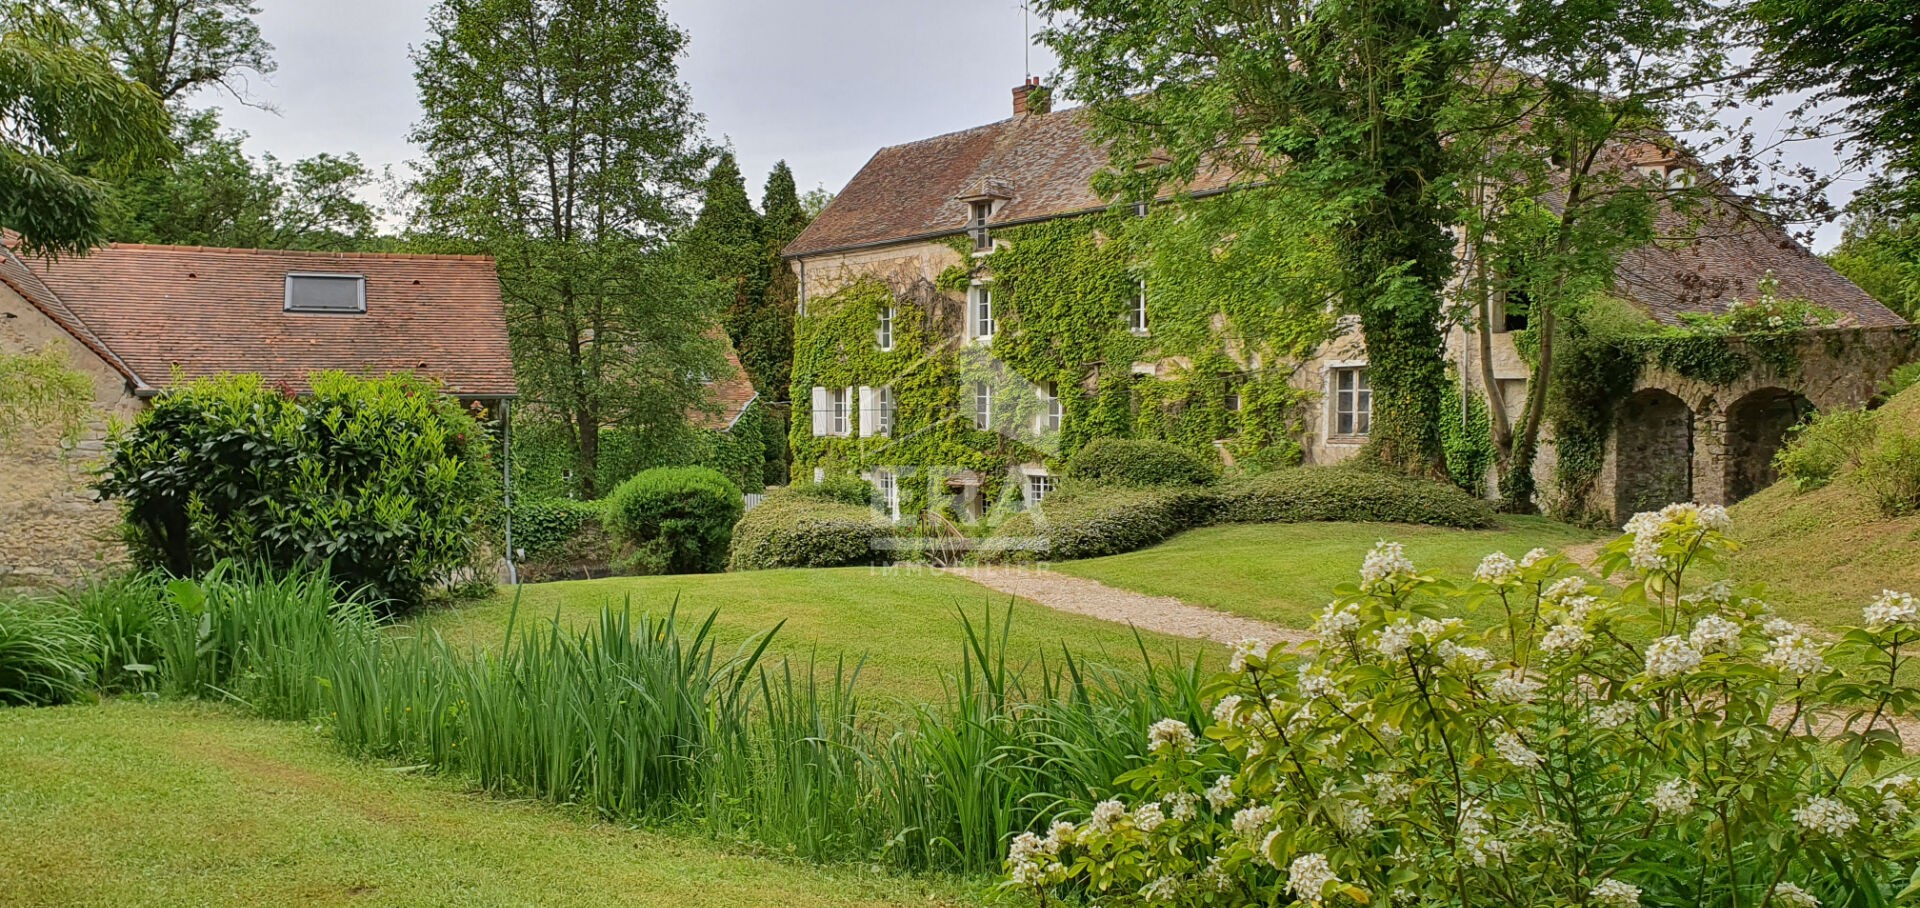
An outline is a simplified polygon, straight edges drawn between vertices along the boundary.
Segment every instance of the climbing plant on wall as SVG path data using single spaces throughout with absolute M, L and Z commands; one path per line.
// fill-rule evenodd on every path
M 995 230 L 996 250 L 975 257 L 965 236 L 952 241 L 960 260 L 916 295 L 865 278 L 827 297 L 812 299 L 795 333 L 794 400 L 806 400 L 812 388 L 891 387 L 897 412 L 890 438 L 861 438 L 856 419 L 847 436 L 815 436 L 811 420 L 795 418 L 791 433 L 796 475 L 817 466 L 844 472 L 880 466 L 941 467 L 979 471 L 992 499 L 1007 468 L 1020 463 L 1053 463 L 1094 437 L 1113 436 L 1161 439 L 1213 456 L 1223 447 L 1230 457 L 1294 445 L 1302 394 L 1291 385 L 1292 369 L 1330 334 L 1331 255 L 1328 244 L 1285 217 L 1255 217 L 1275 212 L 1271 190 L 1249 190 L 1245 196 L 1157 206 L 1144 214 L 1122 209 Z M 991 287 L 996 328 L 990 343 L 960 343 L 965 299 L 975 284 Z M 1046 389 L 1056 394 L 1062 413 L 1058 434 L 1042 430 Z M 880 350 L 874 332 L 886 308 L 895 308 L 892 351 Z M 973 395 L 984 388 L 990 397 L 991 428 L 975 429 Z M 919 506 L 924 483 L 902 483 L 903 509 Z M 1129 317 L 1144 291 L 1148 321 L 1143 331 Z
M 87 377 L 73 368 L 64 349 L 50 345 L 38 351 L 15 354 L 0 353 L 0 445 L 13 444 L 34 427 L 51 427 L 64 438 L 71 438 L 78 433 L 92 411 L 93 387 Z

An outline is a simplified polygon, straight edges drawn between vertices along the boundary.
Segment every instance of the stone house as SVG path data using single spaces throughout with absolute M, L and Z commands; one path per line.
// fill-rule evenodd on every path
M 812 415 L 795 414 L 795 476 L 845 470 L 867 475 L 897 514 L 904 471 L 939 470 L 931 495 L 991 485 L 1004 473 L 1000 501 L 1035 502 L 1054 486 L 1048 431 L 1070 438 L 1075 419 L 1105 419 L 1108 427 L 1144 419 L 1150 410 L 1224 400 L 1207 436 L 1180 426 L 1181 439 L 1209 439 L 1230 461 L 1274 440 L 1245 441 L 1262 424 L 1249 411 L 1261 375 L 1276 375 L 1308 402 L 1291 420 L 1290 432 L 1308 463 L 1335 463 L 1355 455 L 1368 439 L 1371 405 L 1364 337 L 1341 319 L 1329 339 L 1303 355 L 1281 356 L 1250 343 L 1245 319 L 1220 309 L 1208 314 L 1219 350 L 1170 349 L 1158 331 L 1172 312 L 1209 304 L 1151 294 L 1146 283 L 1087 302 L 1124 342 L 1054 346 L 1046 356 L 1009 363 L 1025 384 L 1014 394 L 967 381 L 917 414 L 907 413 L 897 383 L 924 379 L 936 366 L 874 364 L 886 373 L 868 376 L 836 365 L 864 359 L 863 345 L 891 351 L 896 332 L 917 327 L 945 340 L 921 360 L 963 362 L 945 373 L 964 377 L 966 358 L 1010 350 L 997 326 L 1034 316 L 1008 304 L 987 264 L 1037 225 L 1127 214 L 1096 194 L 1092 183 L 1109 162 L 1080 111 L 1048 111 L 1033 81 L 1014 90 L 1012 118 L 879 151 L 784 253 L 801 284 L 793 400 Z M 1708 224 L 1691 243 L 1651 245 L 1623 256 L 1610 291 L 1665 325 L 1753 298 L 1769 274 L 1783 297 L 1802 297 L 1839 314 L 1833 327 L 1807 332 L 1796 369 L 1754 369 L 1736 380 L 1708 383 L 1656 368 L 1643 370 L 1629 399 L 1621 401 L 1590 509 L 1626 511 L 1655 499 L 1730 502 L 1772 481 L 1771 456 L 1807 409 L 1863 404 L 1887 372 L 1920 351 L 1909 325 L 1774 227 L 1731 216 Z M 1496 312 L 1487 337 L 1453 328 L 1446 347 L 1463 395 L 1479 395 L 1490 377 L 1515 410 L 1523 399 L 1530 372 L 1513 339 L 1526 320 Z M 893 300 L 868 306 L 872 325 L 830 343 L 813 337 L 851 289 L 875 282 L 890 288 Z M 1110 396 L 1115 377 L 1212 381 L 1172 402 L 1137 381 Z M 937 423 L 970 418 L 978 432 L 947 432 L 937 444 L 901 445 L 898 435 L 936 432 Z M 993 415 L 1023 396 L 1037 399 L 1038 414 L 1009 428 Z M 1195 197 L 1234 191 L 1231 173 L 1209 172 L 1186 190 Z M 1681 162 L 1656 153 L 1634 165 L 1665 180 Z M 974 494 L 959 511 L 977 517 L 995 496 Z M 1539 463 L 1544 486 L 1556 456 L 1550 438 Z M 1153 431 L 1171 434 L 1157 413 Z
M 0 355 L 20 355 L 54 348 L 93 385 L 92 418 L 77 440 L 42 426 L 0 443 L 0 585 L 50 585 L 75 579 L 119 558 L 117 509 L 94 498 L 89 477 L 112 424 L 133 419 L 148 400 L 178 382 L 223 373 L 254 373 L 297 393 L 313 371 L 336 370 L 372 375 L 408 372 L 436 379 L 447 392 L 504 421 L 506 405 L 517 393 L 495 264 L 487 257 L 307 252 L 116 244 L 57 261 L 22 256 L 10 238 L 0 246 Z

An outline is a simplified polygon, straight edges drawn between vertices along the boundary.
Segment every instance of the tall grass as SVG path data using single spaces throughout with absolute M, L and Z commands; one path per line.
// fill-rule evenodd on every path
M 23 599 L 0 599 L 0 706 L 57 704 L 79 699 L 89 694 L 92 674 L 91 652 L 94 640 L 86 623 L 77 615 L 49 603 Z
M 81 619 L 90 629 L 92 640 L 90 657 L 94 686 L 102 691 L 145 690 L 152 685 L 159 657 L 159 628 L 166 615 L 162 600 L 162 583 L 151 575 L 131 574 L 92 581 L 64 591 L 57 600 Z

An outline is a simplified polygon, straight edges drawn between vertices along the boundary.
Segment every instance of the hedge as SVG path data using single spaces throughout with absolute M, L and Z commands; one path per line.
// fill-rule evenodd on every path
M 1100 485 L 1145 488 L 1210 485 L 1218 481 L 1217 468 L 1190 450 L 1166 442 L 1106 437 L 1095 439 L 1084 446 L 1069 459 L 1065 471 L 1067 477 Z
M 1216 501 L 1208 490 L 1190 487 L 1157 489 L 1079 485 L 1050 494 L 1042 507 L 1020 513 L 1003 523 L 975 551 L 976 560 L 990 562 L 1054 561 L 1096 557 L 1132 551 L 1154 545 L 1186 529 L 1207 524 L 1212 518 Z
M 604 528 L 605 502 L 558 499 L 521 499 L 514 502 L 512 531 L 521 582 L 535 582 L 576 578 L 611 572 L 615 546 Z
M 726 563 L 733 527 L 742 515 L 743 501 L 739 488 L 717 471 L 703 467 L 661 467 L 643 471 L 623 483 L 606 499 L 606 531 L 633 549 L 624 567 L 642 573 L 701 573 L 721 570 Z
M 790 490 L 770 493 L 762 503 L 747 513 L 734 528 L 728 568 L 735 571 L 807 567 L 832 567 L 873 563 L 892 532 L 892 525 L 866 505 L 855 505 Z
M 1485 528 L 1493 523 L 1493 512 L 1487 503 L 1445 483 L 1427 481 L 1354 467 L 1299 467 L 1233 481 L 1213 491 L 1217 499 L 1216 523 L 1273 523 L 1327 521 L 1408 523 L 1460 528 Z

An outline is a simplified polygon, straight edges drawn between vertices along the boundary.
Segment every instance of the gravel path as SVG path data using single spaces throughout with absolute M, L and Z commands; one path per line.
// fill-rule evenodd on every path
M 1312 639 L 1307 632 L 1187 604 L 1171 597 L 1156 597 L 1114 588 L 1096 581 L 1036 568 L 1008 567 L 969 567 L 945 569 L 950 573 L 1000 592 L 1024 598 L 1057 610 L 1131 625 L 1144 630 L 1229 644 L 1252 636 L 1271 643 L 1296 642 Z

